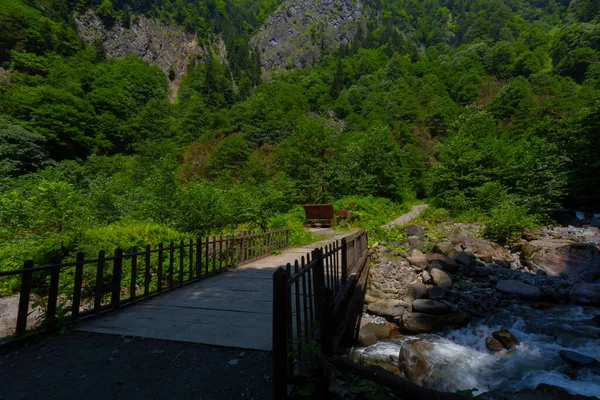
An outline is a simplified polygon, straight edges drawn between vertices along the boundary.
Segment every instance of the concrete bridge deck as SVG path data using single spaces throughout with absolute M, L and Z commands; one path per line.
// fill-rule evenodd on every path
M 76 328 L 82 331 L 207 344 L 270 351 L 272 346 L 272 275 L 279 266 L 292 263 L 315 248 L 314 244 L 310 246 L 286 249 L 279 255 L 262 258 L 251 263 L 230 269 L 214 276 L 185 286 L 179 289 L 156 296 L 133 306 L 82 323 Z

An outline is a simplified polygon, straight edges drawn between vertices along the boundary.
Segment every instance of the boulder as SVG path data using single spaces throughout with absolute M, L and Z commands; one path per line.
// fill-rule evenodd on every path
M 401 321 L 402 328 L 409 333 L 423 333 L 440 330 L 446 327 L 460 327 L 466 325 L 470 319 L 470 315 L 464 312 L 459 311 L 443 315 L 436 315 L 421 313 L 406 313 L 402 316 Z
M 412 224 L 410 224 L 402 229 L 407 235 L 408 236 L 415 236 L 420 238 L 424 237 L 427 231 L 427 230 L 419 226 Z
M 572 303 L 580 305 L 591 305 L 600 306 L 600 285 L 588 283 L 581 282 L 573 284 L 569 293 L 569 299 Z
M 460 244 L 465 248 L 469 248 L 472 253 L 478 258 L 486 263 L 497 262 L 497 261 L 504 262 L 510 261 L 510 253 L 504 249 L 504 248 L 497 244 L 488 240 L 470 237 L 471 236 L 460 236 L 452 239 L 452 243 L 456 245 Z
M 486 347 L 489 351 L 494 352 L 500 351 L 505 349 L 501 342 L 496 339 L 493 337 L 487 337 L 485 342 L 486 346 Z
M 443 241 L 436 244 L 431 252 L 445 255 L 451 258 L 454 257 L 455 251 L 454 246 L 451 242 L 447 241 Z
M 598 365 L 599 361 L 594 358 L 572 351 L 566 350 L 560 350 L 559 354 L 562 359 L 572 366 L 577 367 L 583 367 L 587 366 Z
M 415 282 L 410 285 L 410 295 L 409 297 L 413 300 L 427 297 L 427 288 L 423 283 L 419 282 Z
M 385 339 L 389 337 L 391 330 L 391 328 L 385 325 L 381 324 L 368 323 L 360 328 L 360 332 L 367 334 L 371 333 L 374 334 L 377 340 Z
M 367 308 L 368 311 L 373 314 L 388 318 L 395 318 L 403 315 L 405 311 L 411 307 L 409 304 L 401 300 L 392 299 L 390 300 L 380 300 L 369 304 Z
M 459 252 L 456 252 L 456 253 L 453 258 L 458 263 L 462 265 L 469 265 L 474 262 L 474 257 L 470 255 L 463 251 Z
M 438 286 L 446 288 L 450 288 L 452 285 L 452 280 L 447 273 L 437 268 L 433 268 L 431 271 L 432 278 L 435 285 Z
M 497 283 L 496 288 L 499 291 L 506 294 L 513 295 L 525 300 L 538 300 L 544 297 L 543 292 L 539 289 L 526 283 L 516 280 L 508 279 L 510 280 L 504 280 Z
M 480 266 L 476 266 L 475 271 L 476 276 L 479 277 L 486 277 L 492 274 L 494 270 L 494 269 L 490 266 L 495 264 L 488 264 L 490 265 Z
M 443 314 L 449 311 L 449 307 L 445 304 L 441 302 L 433 300 L 422 299 L 414 300 L 412 305 L 415 312 L 430 314 L 438 315 Z
M 429 371 L 430 367 L 424 352 L 431 349 L 431 344 L 417 341 L 407 343 L 403 343 L 400 349 L 398 359 L 398 366 L 401 373 L 408 379 L 414 382 L 421 383 L 423 379 Z
M 358 345 L 361 347 L 367 347 L 372 345 L 376 343 L 377 342 L 377 338 L 373 332 L 365 332 L 359 331 L 358 340 Z
M 409 264 L 419 271 L 426 269 L 428 265 L 428 260 L 426 256 L 424 255 L 414 255 L 406 258 L 409 262 Z
M 600 326 L 600 315 L 597 315 L 593 317 L 593 320 L 597 326 Z
M 551 239 L 545 239 L 543 240 L 536 240 L 526 243 L 523 248 L 523 252 L 527 260 L 542 269 L 550 276 L 565 275 L 574 280 L 576 279 L 588 282 L 592 282 L 600 276 L 600 249 L 592 243 L 574 243 L 565 240 Z
M 505 349 L 510 350 L 519 344 L 517 338 L 510 332 L 505 328 L 501 328 L 500 330 L 492 333 L 493 338 L 500 342 Z
M 447 289 L 443 287 L 439 286 L 436 286 L 429 289 L 427 297 L 432 300 L 440 300 L 444 298 L 447 292 Z
M 427 260 L 431 263 L 435 263 L 440 266 L 446 271 L 450 272 L 454 272 L 458 269 L 458 265 L 456 261 L 443 254 L 436 253 L 432 253 L 427 255 Z

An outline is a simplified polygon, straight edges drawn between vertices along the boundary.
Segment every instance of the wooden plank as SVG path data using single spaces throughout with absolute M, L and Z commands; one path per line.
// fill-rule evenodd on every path
M 273 396 L 275 400 L 282 400 L 287 398 L 288 364 L 288 331 L 286 320 L 286 316 L 288 313 L 288 293 L 287 282 L 289 275 L 287 271 L 280 267 L 273 275 L 273 297 L 274 303 L 272 324 L 273 328 L 272 339 L 272 362 L 273 368 L 272 372 L 273 392 Z

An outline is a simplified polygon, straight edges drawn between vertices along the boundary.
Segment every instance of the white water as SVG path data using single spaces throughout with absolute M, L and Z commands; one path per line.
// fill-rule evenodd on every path
M 583 220 L 585 218 L 584 213 L 585 212 L 576 212 L 576 216 L 579 220 Z
M 440 335 L 407 336 L 380 342 L 367 348 L 358 350 L 362 354 L 379 358 L 397 357 L 402 342 L 416 338 L 433 344 L 432 349 L 424 352 L 431 368 L 423 381 L 424 386 L 446 391 L 466 390 L 477 388 L 476 394 L 496 389 L 505 392 L 512 392 L 535 387 L 541 383 L 564 387 L 569 393 L 600 397 L 600 370 L 581 369 L 573 379 L 566 375 L 567 364 L 559 357 L 559 350 L 566 349 L 600 359 L 600 328 L 591 322 L 591 318 L 598 313 L 598 309 L 585 309 L 575 306 L 560 306 L 542 311 L 526 307 L 516 307 L 508 311 L 500 311 L 494 316 L 473 322 L 464 328 L 448 331 Z M 485 339 L 502 326 L 506 326 L 521 343 L 511 351 L 503 351 L 493 354 L 486 349 Z

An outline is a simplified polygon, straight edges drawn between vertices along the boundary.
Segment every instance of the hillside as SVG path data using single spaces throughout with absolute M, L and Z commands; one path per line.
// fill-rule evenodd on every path
M 376 227 L 374 220 L 394 217 L 401 203 L 424 197 L 443 217 L 487 223 L 487 237 L 505 241 L 528 227 L 552 221 L 553 211 L 565 207 L 596 212 L 600 199 L 600 62 L 600 22 L 598 4 L 595 0 L 441 0 L 287 1 L 255 0 L 191 2 L 108 0 L 79 3 L 54 0 L 4 0 L 0 5 L 0 165 L 3 177 L 0 181 L 0 268 L 19 268 L 28 257 L 41 264 L 55 258 L 71 258 L 74 252 L 183 239 L 193 235 L 289 225 L 295 229 L 294 240 L 303 241 L 301 202 L 329 202 L 355 210 L 353 224 Z

